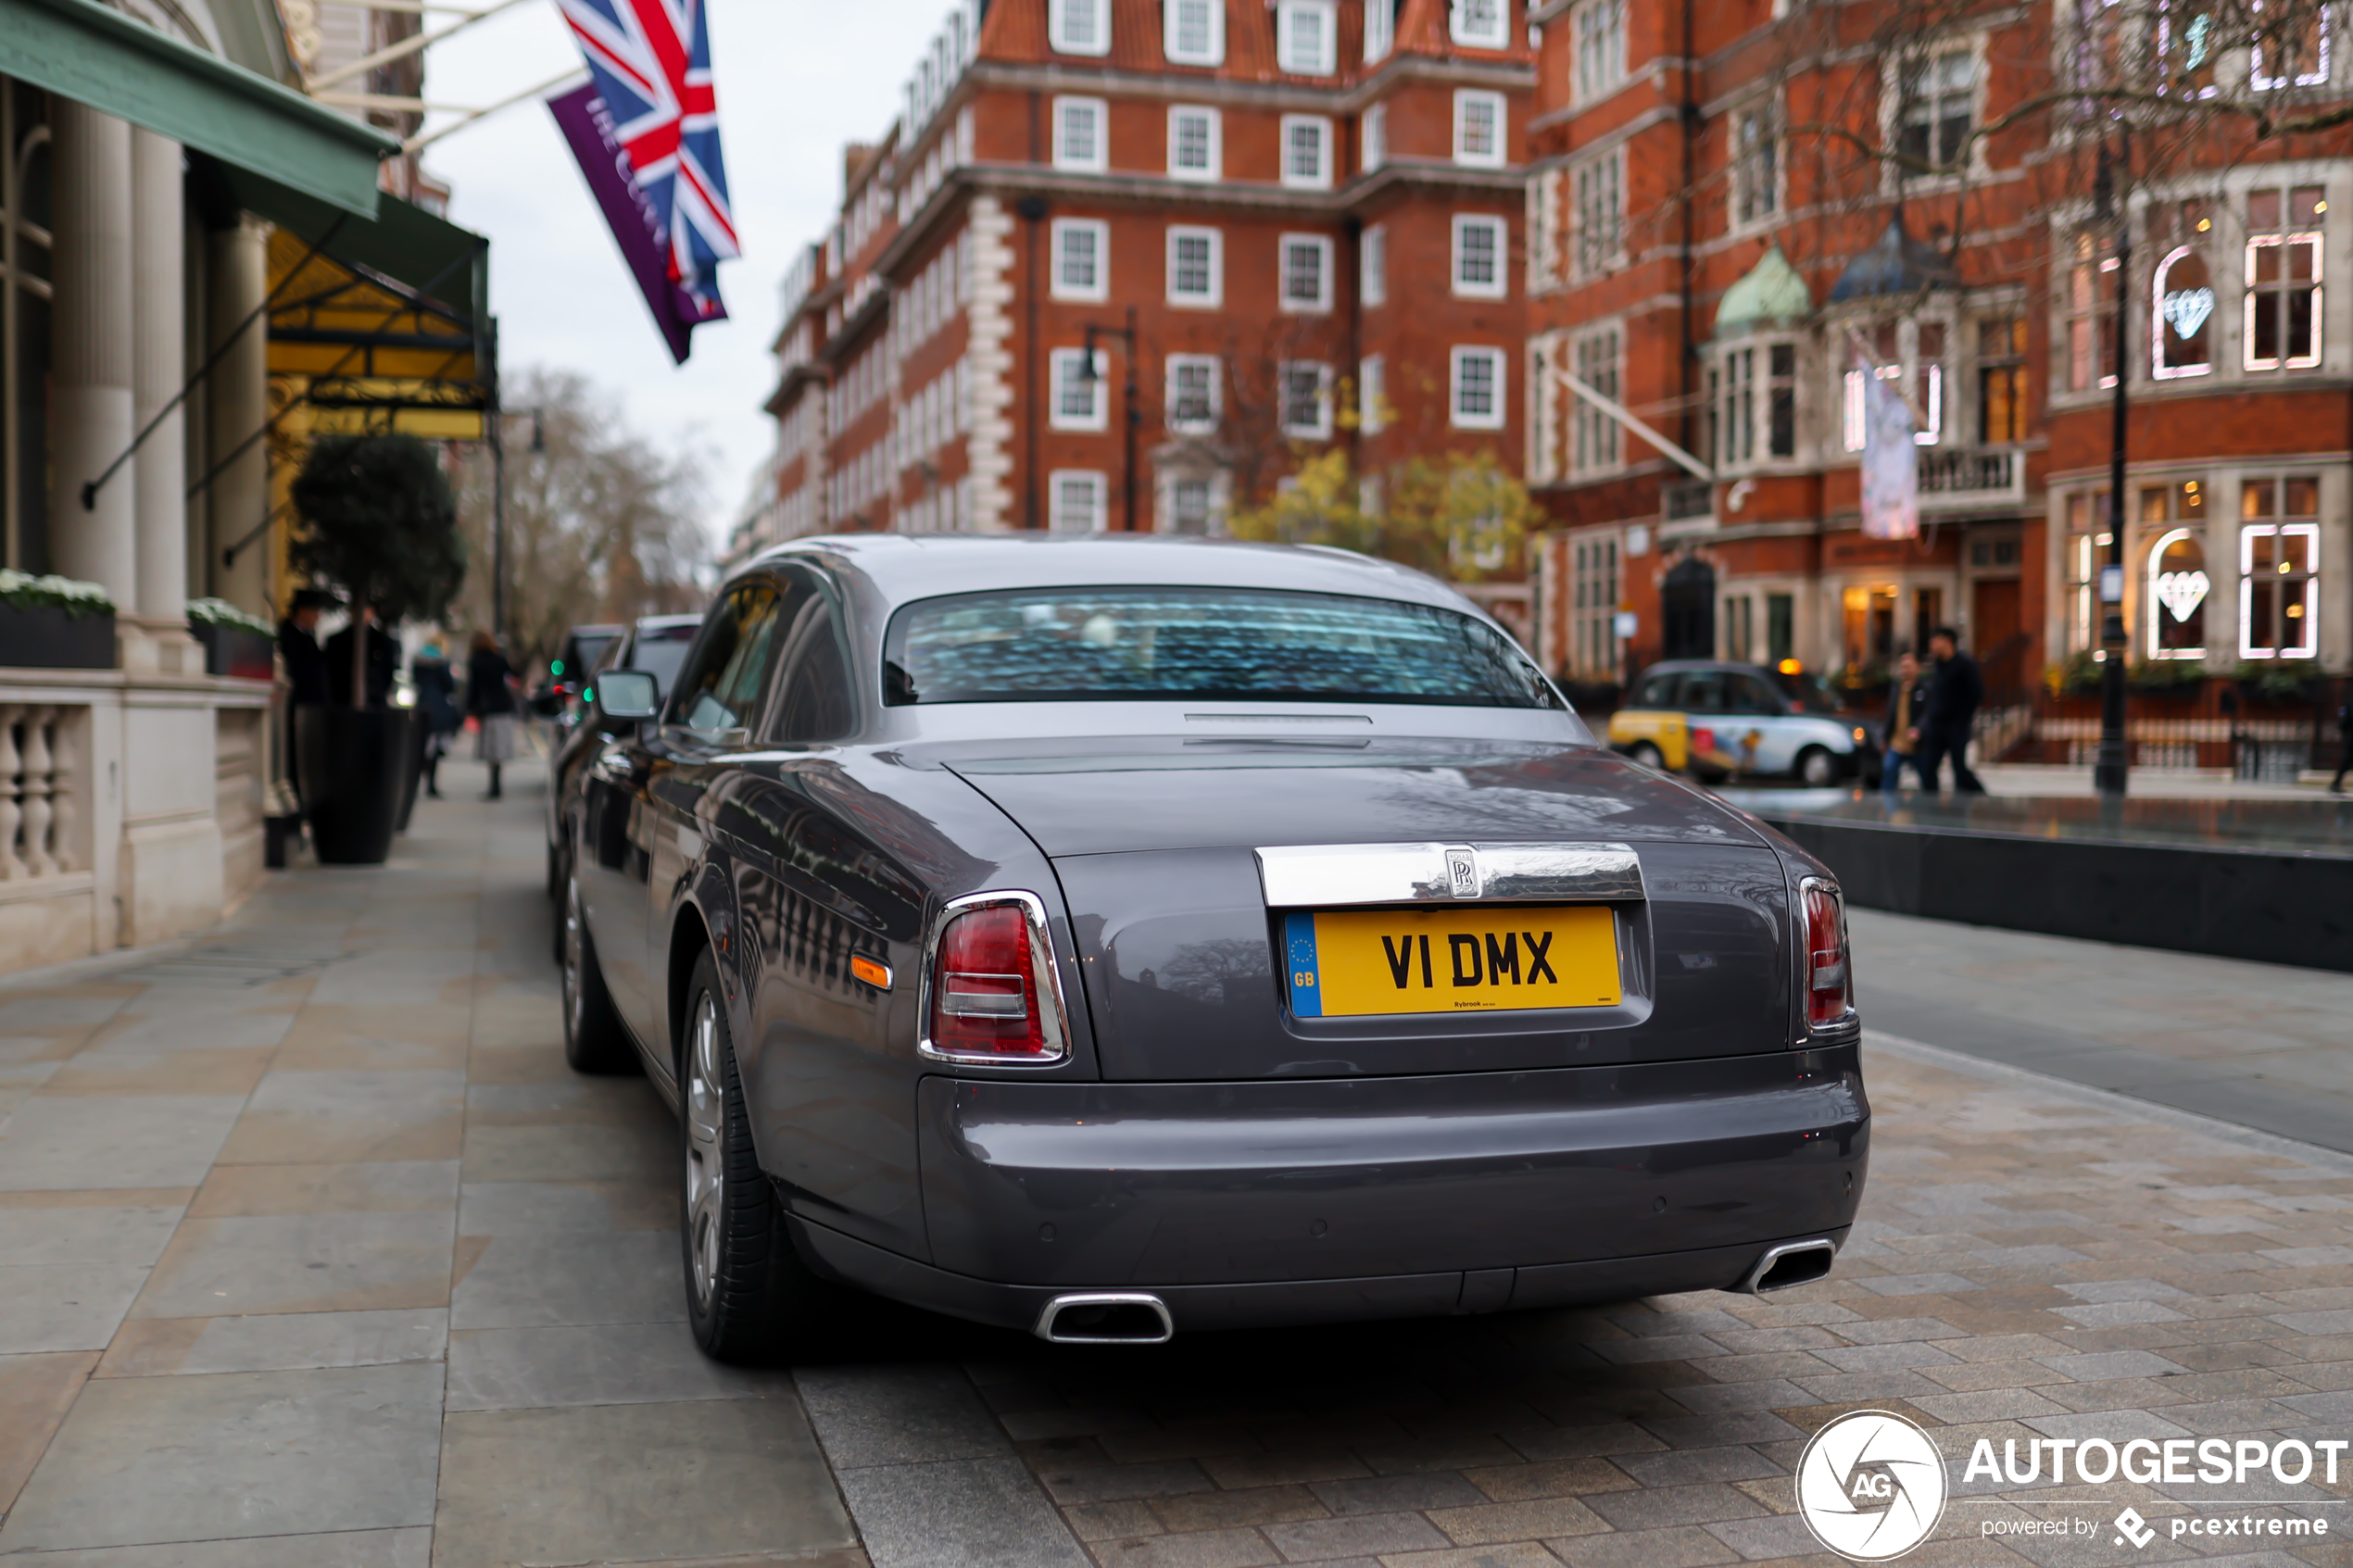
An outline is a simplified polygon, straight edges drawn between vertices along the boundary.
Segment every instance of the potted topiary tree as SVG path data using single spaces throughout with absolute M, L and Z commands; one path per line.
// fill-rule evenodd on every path
M 343 589 L 357 627 L 349 692 L 336 691 L 334 703 L 296 709 L 296 771 L 317 852 L 322 862 L 379 865 L 388 857 L 404 797 L 421 753 L 414 710 L 370 704 L 364 610 L 388 629 L 409 618 L 438 618 L 463 581 L 464 553 L 453 492 L 431 447 L 411 436 L 325 436 L 317 441 L 292 487 L 292 500 L 306 528 L 289 549 L 294 570 Z

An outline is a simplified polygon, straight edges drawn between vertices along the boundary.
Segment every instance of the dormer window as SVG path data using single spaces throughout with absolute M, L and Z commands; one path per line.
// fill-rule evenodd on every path
M 1507 24 L 1508 0 L 1452 0 L 1451 35 L 1453 43 L 1475 47 L 1502 48 L 1507 45 Z
M 1333 6 L 1326 0 L 1280 0 L 1276 11 L 1277 64 L 1281 70 L 1291 74 L 1322 76 L 1331 74 L 1337 68 L 1337 22 Z
M 1164 52 L 1171 64 L 1218 66 L 1225 58 L 1225 0 L 1166 0 Z
M 1049 0 L 1049 44 L 1056 53 L 1098 56 L 1109 54 L 1111 31 L 1110 0 Z

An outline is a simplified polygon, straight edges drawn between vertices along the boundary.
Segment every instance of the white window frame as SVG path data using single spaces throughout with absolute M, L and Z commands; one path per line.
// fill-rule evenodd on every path
M 1456 297 L 1501 299 L 1508 296 L 1510 288 L 1510 262 L 1507 220 L 1500 216 L 1481 214 L 1457 214 L 1453 216 L 1451 277 L 1452 292 Z M 1474 229 L 1492 234 L 1492 247 L 1490 253 L 1494 277 L 1482 282 L 1465 276 L 1469 249 L 1466 237 Z
M 1359 428 L 1365 435 L 1379 435 L 1387 427 L 1386 356 L 1376 352 L 1360 360 L 1357 393 Z
M 1169 227 L 1165 247 L 1167 303 L 1173 307 L 1210 309 L 1223 307 L 1223 234 L 1220 229 L 1204 226 L 1176 225 Z M 1182 294 L 1177 291 L 1177 247 L 1180 238 L 1205 238 L 1209 244 L 1208 289 L 1203 295 Z
M 1333 242 L 1329 236 L 1295 233 L 1285 233 L 1277 237 L 1277 293 L 1281 311 L 1290 314 L 1318 314 L 1331 311 L 1333 296 Z M 1290 262 L 1294 246 L 1311 245 L 1318 251 L 1318 296 L 1312 302 L 1297 298 L 1290 292 Z
M 1386 57 L 1394 46 L 1395 0 L 1365 0 L 1364 59 L 1368 65 Z
M 1167 172 L 1171 179 L 1200 182 L 1216 182 L 1222 179 L 1222 116 L 1215 107 L 1195 105 L 1176 105 L 1168 109 Z M 1206 169 L 1191 169 L 1179 166 L 1178 157 L 1180 119 L 1197 118 L 1206 125 Z
M 1384 166 L 1388 160 L 1387 118 L 1389 106 L 1382 102 L 1365 109 L 1360 119 L 1360 164 L 1363 173 L 1370 174 Z
M 2252 89 L 2259 92 L 2277 91 L 2291 87 L 2326 86 L 2332 78 L 2333 33 L 2338 21 L 2337 6 L 2329 5 L 2321 6 L 2316 69 L 2297 70 L 2291 79 L 2270 74 L 2266 69 L 2264 42 L 2259 36 L 2250 50 L 2249 80 Z M 2253 11 L 2259 13 L 2262 8 L 2261 0 L 2253 0 Z
M 1385 222 L 1366 226 L 1359 234 L 1359 283 L 1361 303 L 1366 307 L 1384 306 L 1388 303 L 1387 275 L 1388 232 Z
M 1061 169 L 1101 173 L 1108 170 L 1108 107 L 1105 99 L 1063 95 L 1052 99 L 1052 136 L 1054 167 Z M 1074 109 L 1091 109 L 1093 117 L 1093 146 L 1090 154 L 1083 157 L 1069 149 L 1067 114 Z
M 1579 479 L 1615 472 L 1623 468 L 1626 441 L 1617 422 L 1583 398 L 1577 397 L 1571 409 L 1565 468 Z M 1625 335 L 1620 323 L 1609 320 L 1580 332 L 1565 345 L 1565 356 L 1580 378 L 1605 395 L 1617 398 L 1625 372 Z M 1595 374 L 1592 360 L 1596 349 L 1604 350 L 1609 362 L 1604 374 Z
M 1327 116 L 1287 114 L 1280 118 L 1278 153 L 1281 185 L 1297 189 L 1328 190 L 1332 183 L 1334 123 Z M 1293 169 L 1294 133 L 1310 128 L 1316 132 L 1318 151 L 1316 169 L 1311 174 L 1300 173 Z
M 1329 440 L 1333 433 L 1333 372 L 1330 365 L 1314 361 L 1280 361 L 1277 366 L 1277 422 L 1283 434 L 1301 439 Z M 1318 377 L 1318 389 L 1315 403 L 1317 416 L 1315 424 L 1294 424 L 1287 421 L 1290 402 L 1290 383 L 1294 373 L 1312 370 Z
M 1055 470 L 1049 474 L 1049 533 L 1067 534 L 1101 533 L 1107 531 L 1108 514 L 1108 476 L 1103 470 Z M 1071 515 L 1065 506 L 1066 485 L 1070 482 L 1090 482 L 1092 496 L 1080 517 L 1085 526 L 1063 526 L 1064 520 Z
M 2316 521 L 2248 521 L 2240 524 L 2239 610 L 2239 658 L 2243 660 L 2315 659 L 2319 657 L 2320 642 L 2317 612 L 2321 603 L 2322 567 L 2319 558 L 2321 524 Z M 2305 539 L 2308 571 L 2304 580 L 2303 608 L 2309 646 L 2300 649 L 2255 647 L 2252 643 L 2254 595 L 2249 591 L 2253 571 L 2254 542 L 2258 537 L 2286 538 L 2292 536 Z
M 1277 63 L 1278 71 L 1289 75 L 1328 76 L 1337 71 L 1338 14 L 1332 0 L 1277 0 L 1274 7 L 1277 31 Z M 1302 56 L 1296 48 L 1299 20 L 1309 14 L 1315 18 L 1319 47 L 1313 58 Z
M 1883 181 L 1887 188 L 1940 188 L 1983 170 L 1985 109 L 1987 87 L 1983 34 L 1971 34 L 1964 38 L 1941 37 L 1915 50 L 1891 56 L 1882 73 L 1881 120 L 1885 145 L 1901 148 L 1907 109 L 1916 101 L 1907 96 L 1911 80 L 1916 73 L 1933 77 L 1936 61 L 1956 55 L 1967 56 L 1969 71 L 1967 140 L 1960 164 L 1950 171 L 1933 174 L 1910 169 L 1893 159 L 1886 162 Z M 1932 114 L 1928 120 L 1928 153 L 1931 160 L 1937 155 L 1938 120 Z M 1948 94 L 1941 91 L 1923 102 L 1941 103 Z
M 1111 45 L 1111 0 L 1049 0 L 1049 47 L 1060 54 L 1096 56 L 1108 55 Z
M 1570 232 L 1572 275 L 1579 279 L 1598 278 L 1625 260 L 1625 236 L 1628 226 L 1625 187 L 1626 166 L 1622 148 L 1613 148 L 1573 166 L 1567 173 L 1571 205 Z M 1599 245 L 1588 243 L 1588 212 L 1580 188 L 1589 173 L 1598 180 L 1605 169 L 1614 205 L 1605 216 L 1608 232 Z
M 1778 99 L 1769 96 L 1735 109 L 1729 121 L 1731 149 L 1728 218 L 1732 231 L 1741 232 L 1769 226 L 1780 220 L 1785 184 L 1780 132 L 1781 116 Z M 1767 149 L 1771 161 L 1770 188 L 1764 193 L 1766 205 L 1743 215 L 1743 207 L 1754 207 L 1756 187 L 1754 149 L 1741 140 L 1747 126 L 1753 123 L 1762 125 L 1766 135 L 1755 146 Z
M 1099 304 L 1108 299 L 1109 247 L 1109 223 L 1101 220 L 1056 219 L 1050 225 L 1049 297 L 1056 299 Z M 1091 285 L 1068 282 L 1064 274 L 1065 245 L 1070 237 L 1081 234 L 1089 235 L 1093 242 L 1093 282 Z
M 1460 166 L 1502 169 L 1507 162 L 1508 104 L 1503 94 L 1488 90 L 1465 88 L 1456 90 L 1453 96 L 1453 160 Z M 1490 118 L 1491 145 L 1484 153 L 1472 149 L 1470 133 L 1473 110 L 1480 108 L 1486 109 Z
M 1099 433 L 1108 428 L 1108 356 L 1099 349 L 1095 355 L 1095 374 L 1091 384 L 1091 411 L 1085 415 L 1067 412 L 1063 395 L 1073 381 L 1087 354 L 1084 348 L 1053 349 L 1050 356 L 1049 398 L 1049 427 L 1055 430 Z
M 1231 474 L 1220 470 L 1210 474 L 1161 472 L 1158 476 L 1155 530 L 1164 534 L 1176 534 L 1176 495 L 1180 486 L 1189 483 L 1202 484 L 1206 491 L 1207 506 L 1203 536 L 1214 538 L 1227 536 L 1227 521 L 1231 509 Z
M 1595 104 L 1618 90 L 1628 79 L 1625 31 L 1627 0 L 1586 0 L 1572 12 L 1569 19 L 1573 102 L 1581 107 Z
M 1450 35 L 1453 43 L 1472 47 L 1505 48 L 1509 42 L 1510 0 L 1450 0 Z
M 1208 435 L 1217 431 L 1222 416 L 1222 363 L 1216 356 L 1190 354 L 1171 354 L 1165 357 L 1164 407 L 1167 430 L 1180 435 Z M 1178 380 L 1180 370 L 1207 370 L 1208 414 L 1201 419 L 1179 419 L 1178 414 Z
M 1456 429 L 1496 431 L 1504 429 L 1507 421 L 1507 388 L 1509 356 L 1504 348 L 1466 345 L 1453 347 L 1450 352 L 1449 423 Z M 1484 413 L 1466 410 L 1464 404 L 1466 386 L 1466 367 L 1474 360 L 1485 362 L 1490 368 L 1492 408 Z
M 1181 46 L 1179 27 L 1181 8 L 1189 0 L 1165 0 L 1164 34 L 1164 56 L 1171 64 L 1214 67 L 1224 64 L 1226 53 L 1226 0 L 1194 0 L 1205 11 L 1208 22 L 1208 43 L 1204 48 L 1189 53 Z
M 2242 365 L 2248 372 L 2311 369 L 2322 364 L 2325 335 L 2324 288 L 2326 240 L 2324 232 L 2304 230 L 2251 236 L 2246 245 L 2243 279 Z M 2259 358 L 2257 354 L 2257 316 L 2263 307 L 2276 308 L 2284 289 L 2258 289 L 2256 254 L 2259 249 L 2285 247 L 2298 245 L 2309 245 L 2313 268 L 2310 283 L 2312 332 L 2309 354 Z M 2112 384 L 2112 375 L 2104 384 Z

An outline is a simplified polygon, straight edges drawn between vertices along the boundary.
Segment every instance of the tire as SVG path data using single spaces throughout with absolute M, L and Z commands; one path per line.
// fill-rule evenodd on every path
M 1646 742 L 1636 745 L 1629 753 L 1631 759 L 1642 765 L 1663 772 L 1667 771 L 1663 754 L 1656 746 Z
M 565 1057 L 573 1070 L 585 1074 L 614 1075 L 641 1071 L 640 1061 L 606 987 L 585 917 L 576 879 L 567 875 L 564 903 L 557 922 L 561 972 Z
M 707 949 L 697 962 L 686 993 L 679 1076 L 682 1139 L 680 1236 L 690 1327 L 702 1352 L 725 1364 L 751 1365 L 776 1361 L 799 1340 L 823 1304 L 824 1287 L 800 1260 L 791 1241 L 779 1197 L 758 1163 L 713 961 Z
M 1815 788 L 1829 787 L 1837 782 L 1839 770 L 1836 759 L 1826 750 L 1818 746 L 1809 746 L 1801 751 L 1795 761 L 1794 773 L 1799 784 Z
M 560 907 L 566 892 L 560 854 L 556 843 L 550 840 L 546 847 L 546 893 L 550 904 Z M 561 960 L 560 947 L 557 959 Z

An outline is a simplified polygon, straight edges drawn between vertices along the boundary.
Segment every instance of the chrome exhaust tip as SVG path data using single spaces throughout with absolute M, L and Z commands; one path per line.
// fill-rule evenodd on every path
M 1173 1319 L 1160 1298 L 1147 1293 L 1079 1293 L 1055 1297 L 1044 1306 L 1033 1332 L 1038 1337 L 1054 1344 L 1161 1344 L 1173 1338 Z
M 1834 1244 L 1825 1237 L 1779 1245 L 1767 1249 L 1737 1287 L 1738 1291 L 1762 1297 L 1820 1280 L 1830 1273 L 1835 1255 Z

